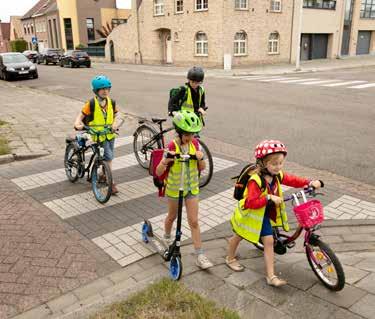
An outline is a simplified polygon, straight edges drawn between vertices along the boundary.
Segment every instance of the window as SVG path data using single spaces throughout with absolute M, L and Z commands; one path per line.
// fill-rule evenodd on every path
M 86 20 L 87 32 L 88 40 L 91 41 L 95 40 L 95 36 L 94 23 L 94 19 L 92 18 L 87 18 Z
M 279 54 L 279 34 L 278 32 L 274 32 L 270 34 L 268 44 L 268 53 L 271 54 Z
M 31 33 L 34 34 L 34 27 L 32 23 L 31 26 Z
M 271 6 L 270 11 L 273 12 L 281 12 L 281 0 L 271 0 Z
M 375 0 L 362 0 L 361 3 L 360 17 L 366 19 L 375 19 Z
M 160 15 L 164 15 L 164 0 L 154 0 L 154 15 L 156 16 Z
M 248 0 L 235 0 L 235 9 L 240 10 L 244 10 L 248 9 Z
M 336 0 L 303 0 L 303 6 L 304 8 L 321 9 L 335 10 L 336 8 Z M 370 1 L 372 0 L 368 0 Z
M 198 56 L 207 56 L 208 54 L 208 40 L 206 34 L 203 32 L 198 32 L 195 37 L 195 54 Z
M 208 0 L 195 0 L 195 10 L 197 11 L 201 11 L 208 10 Z
M 123 24 L 127 23 L 127 19 L 112 19 L 111 24 L 112 24 L 112 28 L 114 28 L 119 25 L 122 24 Z
M 22 26 L 24 27 L 24 33 L 26 36 L 27 32 L 27 28 L 26 25 Z
M 234 55 L 246 55 L 247 53 L 247 35 L 245 31 L 240 31 L 235 34 L 234 41 Z
M 74 46 L 72 28 L 71 19 L 69 18 L 64 18 L 64 28 L 65 32 L 66 46 L 67 50 L 72 49 L 73 49 Z
M 27 28 L 27 33 L 30 34 L 30 25 L 28 23 Z
M 176 0 L 175 3 L 175 8 L 176 8 L 175 12 L 178 13 L 183 13 L 183 0 Z

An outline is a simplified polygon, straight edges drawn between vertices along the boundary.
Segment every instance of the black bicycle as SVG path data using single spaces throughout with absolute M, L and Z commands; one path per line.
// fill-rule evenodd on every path
M 99 142 L 87 143 L 87 142 L 91 135 L 96 136 L 96 141 L 99 141 L 99 137 L 112 132 L 112 127 L 109 125 L 102 126 L 98 125 L 94 125 L 90 126 L 84 126 L 84 132 L 77 134 L 75 138 L 66 138 L 66 145 L 64 163 L 65 171 L 68 178 L 72 183 L 76 182 L 79 178 L 83 178 L 87 172 L 87 181 L 91 182 L 93 192 L 97 201 L 104 204 L 109 200 L 112 194 L 112 174 L 108 163 L 104 159 L 104 142 Z M 89 149 L 93 152 L 87 166 L 86 164 L 86 153 Z M 98 131 L 93 127 L 99 126 L 105 129 Z
M 164 118 L 152 118 L 151 121 L 144 119 L 138 121 L 139 125 L 134 134 L 133 148 L 137 161 L 144 169 L 149 169 L 151 153 L 154 149 L 165 149 L 166 145 L 164 135 L 174 129 L 174 126 L 163 130 L 163 123 L 168 120 Z M 199 144 L 201 145 L 201 151 L 203 152 L 206 163 L 206 169 L 200 173 L 200 179 L 199 186 L 202 187 L 206 186 L 211 180 L 213 173 L 213 158 L 206 144 L 196 135 L 199 140 Z M 158 127 L 158 132 L 156 128 L 156 127 Z

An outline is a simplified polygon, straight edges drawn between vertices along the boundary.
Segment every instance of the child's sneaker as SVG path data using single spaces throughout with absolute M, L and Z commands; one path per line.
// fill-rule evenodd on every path
M 199 254 L 197 258 L 196 265 L 200 268 L 204 270 L 205 269 L 207 269 L 213 267 L 213 265 L 209 259 L 203 254 Z
M 172 236 L 168 235 L 170 236 L 164 234 L 163 239 L 164 244 L 168 247 L 173 243 L 174 239 L 170 237 Z

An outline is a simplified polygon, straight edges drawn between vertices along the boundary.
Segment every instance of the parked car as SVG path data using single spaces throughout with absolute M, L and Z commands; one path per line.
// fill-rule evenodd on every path
M 35 64 L 34 64 L 26 58 L 26 56 L 21 53 L 15 52 L 10 53 L 0 53 L 0 78 L 7 81 L 15 78 L 26 77 L 38 78 L 38 72 Z
M 58 63 L 63 53 L 61 49 L 56 49 L 46 48 L 38 55 L 38 59 L 37 60 L 38 64 L 43 63 L 46 65 L 50 63 L 52 63 L 55 65 Z
M 39 53 L 36 51 L 27 50 L 22 53 L 28 58 L 28 59 L 34 63 L 38 62 L 37 61 L 37 60 Z
M 70 50 L 72 51 L 68 51 L 63 55 L 60 60 L 60 66 L 63 67 L 66 65 L 70 66 L 71 68 L 75 67 L 79 67 L 82 65 L 86 66 L 88 68 L 92 67 L 91 66 L 91 60 L 87 52 L 79 50 Z

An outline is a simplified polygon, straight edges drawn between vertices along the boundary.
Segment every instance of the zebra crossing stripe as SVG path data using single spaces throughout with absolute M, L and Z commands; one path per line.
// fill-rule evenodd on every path
M 261 80 L 258 81 L 261 82 L 268 82 L 277 81 L 290 80 L 295 79 L 297 78 L 283 77 L 278 77 L 276 78 L 272 78 Z
M 327 87 L 334 87 L 347 85 L 363 83 L 367 83 L 367 81 L 347 81 L 343 82 L 337 83 L 322 85 L 324 86 Z
M 50 185 L 67 180 L 64 167 L 59 169 L 57 169 L 41 173 L 34 174 L 13 179 L 12 178 L 12 182 L 19 186 L 23 190 L 29 190 L 45 186 Z M 138 163 L 133 153 L 127 155 L 118 157 L 114 159 L 113 164 L 113 170 L 117 170 L 133 166 L 138 164 Z
M 96 201 L 92 192 L 90 191 L 45 202 L 44 205 L 48 207 L 63 219 L 65 219 L 87 213 L 93 210 L 100 209 L 118 204 L 134 199 L 156 193 L 155 185 L 154 187 L 151 176 L 145 178 L 122 183 L 117 185 L 119 192 L 116 196 L 112 196 L 109 202 L 103 205 Z M 237 165 L 238 163 L 215 157 L 213 157 L 214 167 L 214 173 Z
M 371 87 L 375 87 L 375 83 L 367 83 L 369 84 L 365 84 L 353 86 L 348 87 L 348 88 L 359 89 L 367 88 Z
M 257 81 L 263 79 L 279 78 L 281 76 L 250 76 L 243 78 L 243 80 L 250 81 Z
M 290 80 L 283 80 L 278 82 L 281 83 L 294 83 L 303 82 L 307 81 L 320 80 L 319 78 L 307 78 L 303 79 L 299 78 L 300 79 Z
M 340 80 L 319 80 L 317 81 L 300 82 L 296 84 L 305 85 L 316 85 L 328 83 L 342 81 Z
M 127 265 L 155 253 L 150 246 L 142 243 L 141 238 L 141 229 L 143 222 L 141 222 L 95 238 L 91 240 L 122 266 Z M 200 201 L 199 219 L 200 225 L 200 229 L 202 233 L 211 229 L 223 223 L 228 222 L 234 207 L 235 201 L 233 197 L 233 189 L 231 188 L 210 197 L 204 200 Z M 162 238 L 164 224 L 165 214 L 163 214 L 152 218 L 148 220 L 152 223 L 154 233 Z M 184 208 L 182 224 L 182 240 L 190 238 L 191 234 L 188 223 L 186 219 L 185 208 Z

